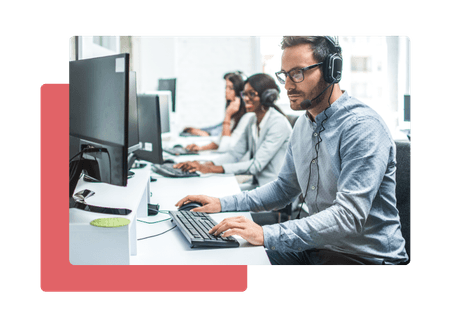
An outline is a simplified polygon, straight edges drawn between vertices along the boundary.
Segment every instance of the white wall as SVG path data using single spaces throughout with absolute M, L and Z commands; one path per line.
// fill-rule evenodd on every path
M 282 37 L 120 37 L 121 52 L 129 52 L 131 56 L 131 70 L 137 71 L 137 82 L 138 92 L 157 90 L 158 78 L 177 78 L 177 125 L 179 129 L 186 126 L 203 127 L 220 123 L 224 115 L 224 95 L 225 83 L 223 79 L 224 73 L 241 69 L 247 76 L 257 73 L 264 72 L 274 77 L 274 73 L 280 69 L 281 59 L 281 51 L 279 45 Z M 340 38 L 344 58 L 343 75 L 340 87 L 370 106 L 381 115 L 393 133 L 410 128 L 410 123 L 403 122 L 403 94 L 410 94 L 410 43 L 408 37 L 357 37 L 345 36 Z M 364 71 L 351 70 L 353 57 L 368 58 L 367 67 Z M 291 113 L 284 86 L 280 86 L 281 96 L 277 104 L 287 113 Z M 92 37 L 82 37 L 86 52 L 92 52 L 101 47 L 92 43 Z
M 252 37 L 133 37 L 133 43 L 139 44 L 139 64 L 137 64 L 138 89 L 140 93 L 157 89 L 158 78 L 177 78 L 177 89 L 176 102 L 178 127 L 188 126 L 201 127 L 221 123 L 224 115 L 225 101 L 225 82 L 222 77 L 226 72 L 241 70 L 248 76 L 262 71 L 259 44 L 259 38 Z

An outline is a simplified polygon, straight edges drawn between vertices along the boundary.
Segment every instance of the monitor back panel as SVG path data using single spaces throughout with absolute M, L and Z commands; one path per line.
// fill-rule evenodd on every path
M 136 156 L 141 159 L 157 164 L 162 164 L 163 160 L 162 153 L 161 124 L 159 105 L 159 99 L 158 95 L 138 94 L 139 133 L 139 139 L 142 144 L 143 148 L 140 150 L 135 151 Z

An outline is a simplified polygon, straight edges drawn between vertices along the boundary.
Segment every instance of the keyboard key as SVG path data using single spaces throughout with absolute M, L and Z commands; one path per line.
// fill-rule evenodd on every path
M 220 236 L 216 236 L 209 234 L 209 230 L 217 224 L 214 221 L 207 213 L 201 212 L 179 211 L 171 211 L 170 213 L 175 222 L 180 226 L 181 231 L 190 243 L 192 247 L 238 247 L 239 245 L 236 239 L 232 237 L 224 238 Z M 187 232 L 191 233 L 188 236 Z

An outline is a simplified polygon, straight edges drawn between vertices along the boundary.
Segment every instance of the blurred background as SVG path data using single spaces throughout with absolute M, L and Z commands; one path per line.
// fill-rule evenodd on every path
M 280 70 L 282 52 L 280 46 L 282 36 L 216 37 L 159 37 L 111 36 L 81 36 L 70 38 L 70 60 L 90 58 L 127 52 L 130 54 L 130 70 L 137 72 L 137 92 L 142 93 L 158 90 L 158 79 L 176 78 L 176 115 L 178 126 L 203 127 L 220 123 L 223 119 L 225 107 L 225 83 L 223 76 L 226 72 L 241 71 L 247 76 L 263 72 L 275 77 L 274 73 Z M 402 138 L 410 129 L 409 111 L 405 116 L 405 95 L 410 95 L 410 42 L 408 37 L 400 36 L 375 36 L 365 37 L 339 36 L 339 42 L 342 48 L 343 62 L 343 77 L 340 83 L 341 88 L 370 106 L 381 115 L 389 127 L 394 138 Z M 284 87 L 280 86 L 282 92 L 278 104 L 286 113 L 292 112 Z

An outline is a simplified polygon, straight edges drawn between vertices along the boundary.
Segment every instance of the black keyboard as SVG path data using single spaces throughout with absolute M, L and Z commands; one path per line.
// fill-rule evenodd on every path
M 191 248 L 202 247 L 227 248 L 239 247 L 239 242 L 233 237 L 226 237 L 216 236 L 209 234 L 209 230 L 217 224 L 208 214 L 202 212 L 180 211 L 170 211 L 171 216 L 179 228 L 190 244 Z
M 197 155 L 198 153 L 199 152 L 191 151 L 181 147 L 175 147 L 173 148 L 164 148 L 163 150 L 168 153 L 174 155 L 178 156 L 181 155 Z
M 178 178 L 189 177 L 197 177 L 200 175 L 195 172 L 186 172 L 180 169 L 174 168 L 172 163 L 169 163 L 165 164 L 161 164 L 163 165 L 156 164 L 152 165 L 152 169 L 153 171 L 166 177 L 174 177 Z

